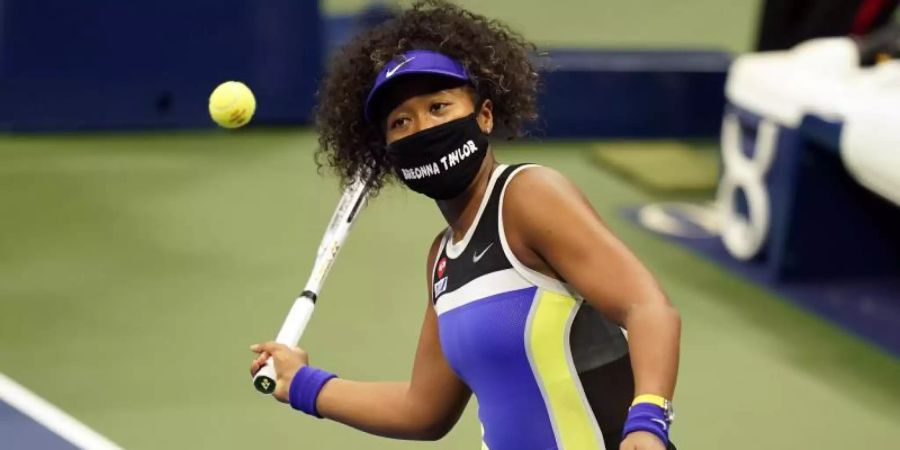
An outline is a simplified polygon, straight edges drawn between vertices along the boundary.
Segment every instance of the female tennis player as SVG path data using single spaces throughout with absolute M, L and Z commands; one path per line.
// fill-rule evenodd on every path
M 533 46 L 500 23 L 440 1 L 423 1 L 347 45 L 337 55 L 320 91 L 317 123 L 322 151 L 330 164 L 346 181 L 362 167 L 374 171 L 373 191 L 393 177 L 414 191 L 434 199 L 448 226 L 435 237 L 427 258 L 428 301 L 410 381 L 395 383 L 349 381 L 307 364 L 307 355 L 301 349 L 271 342 L 251 347 L 260 355 L 250 366 L 254 374 L 271 354 L 277 370 L 277 399 L 309 414 L 334 420 L 373 434 L 401 439 L 438 440 L 456 424 L 472 393 L 478 398 L 484 448 L 496 450 L 563 449 L 658 450 L 675 448 L 668 440 L 679 353 L 680 318 L 653 278 L 629 250 L 609 231 L 581 192 L 562 175 L 551 169 L 529 164 L 504 165 L 497 162 L 489 144 L 497 136 L 516 136 L 535 115 L 537 74 L 528 57 Z

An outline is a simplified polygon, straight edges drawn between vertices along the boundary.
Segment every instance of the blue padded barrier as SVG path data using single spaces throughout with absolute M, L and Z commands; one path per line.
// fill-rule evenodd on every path
M 385 13 L 330 18 L 323 23 L 316 1 L 252 0 L 133 1 L 89 0 L 74 2 L 63 0 L 0 0 L 0 129 L 38 131 L 204 127 L 212 126 L 206 112 L 206 98 L 216 84 L 229 78 L 247 82 L 257 95 L 259 106 L 253 124 L 308 124 L 324 55 L 364 27 L 386 17 Z M 543 118 L 531 131 L 533 136 L 553 138 L 668 138 L 717 136 L 724 103 L 724 79 L 731 58 L 727 53 L 708 51 L 618 51 L 557 49 L 537 58 L 543 82 L 538 104 Z
M 724 87 L 731 56 L 726 52 L 696 50 L 676 51 L 660 50 L 628 51 L 552 49 L 545 55 L 537 58 L 543 84 L 539 100 L 541 120 L 533 134 L 540 137 L 567 138 L 680 138 L 713 137 L 718 135 L 725 103 Z
M 93 129 L 193 127 L 212 126 L 206 111 L 207 96 L 219 82 L 232 79 L 246 81 L 255 91 L 259 105 L 256 123 L 295 123 L 308 121 L 321 68 L 321 20 L 317 1 L 277 0 L 156 0 L 152 1 L 80 0 L 0 0 L 0 129 L 43 131 Z

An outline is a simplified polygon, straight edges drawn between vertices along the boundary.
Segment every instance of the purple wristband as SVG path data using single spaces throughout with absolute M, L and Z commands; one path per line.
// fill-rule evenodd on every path
M 326 382 L 333 378 L 338 377 L 335 374 L 318 368 L 307 366 L 302 366 L 295 375 L 291 383 L 289 391 L 289 398 L 291 406 L 296 409 L 318 418 L 323 418 L 317 411 L 316 402 L 319 394 Z
M 632 432 L 639 431 L 644 431 L 652 433 L 658 437 L 664 444 L 668 445 L 668 435 L 669 423 L 666 418 L 665 410 L 660 406 L 648 403 L 638 403 L 630 408 L 628 414 L 623 430 L 623 438 Z

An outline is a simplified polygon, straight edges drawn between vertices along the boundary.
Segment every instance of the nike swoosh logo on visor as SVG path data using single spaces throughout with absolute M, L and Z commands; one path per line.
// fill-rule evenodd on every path
M 386 78 L 389 78 L 394 75 L 399 68 L 400 68 L 407 63 L 415 59 L 417 57 L 413 57 L 408 59 L 407 59 L 400 63 L 396 66 L 386 72 Z

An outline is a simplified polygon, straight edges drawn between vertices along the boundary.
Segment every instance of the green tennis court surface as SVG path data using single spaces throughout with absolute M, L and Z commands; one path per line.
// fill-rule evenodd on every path
M 479 432 L 474 402 L 449 437 L 437 443 L 407 443 L 376 438 L 330 422 L 312 419 L 254 393 L 248 373 L 250 343 L 271 339 L 307 275 L 317 245 L 339 193 L 333 177 L 318 175 L 311 154 L 316 142 L 311 131 L 251 130 L 237 133 L 218 132 L 0 137 L 0 371 L 125 448 L 319 448 L 324 449 L 479 448 Z M 892 448 L 900 415 L 900 363 L 682 249 L 631 226 L 616 213 L 620 207 L 654 200 L 649 194 L 591 163 L 592 143 L 546 143 L 501 147 L 499 155 L 504 162 L 532 161 L 560 169 L 582 187 L 610 225 L 654 271 L 683 314 L 684 330 L 674 440 L 684 449 L 803 449 Z M 314 363 L 350 378 L 375 380 L 407 378 L 426 301 L 424 260 L 430 239 L 443 226 L 437 209 L 422 197 L 390 187 L 364 211 L 326 285 L 318 310 L 303 341 Z
M 593 160 L 598 164 L 641 188 L 657 194 L 674 196 L 712 198 L 718 182 L 719 173 L 718 142 L 706 140 L 691 142 L 660 140 L 658 141 L 608 141 L 595 144 L 592 150 Z

